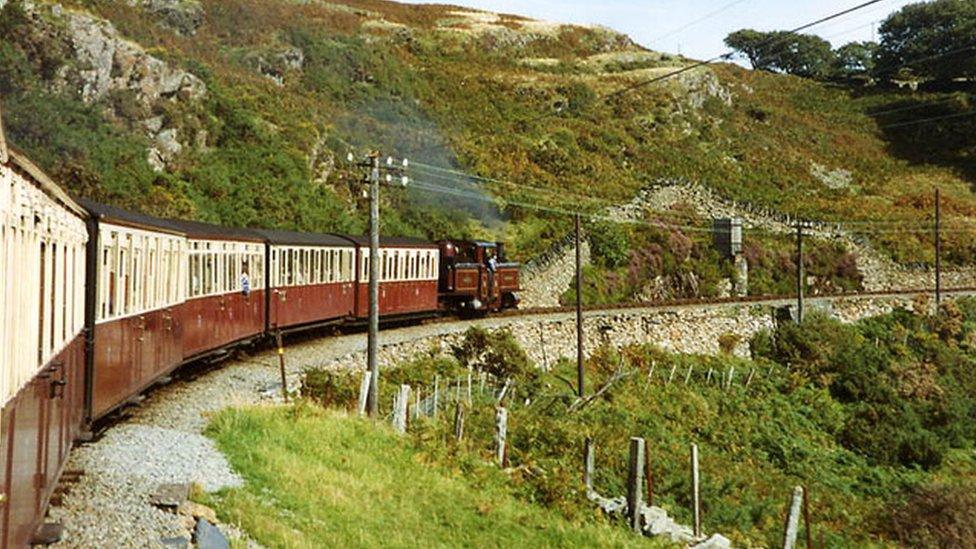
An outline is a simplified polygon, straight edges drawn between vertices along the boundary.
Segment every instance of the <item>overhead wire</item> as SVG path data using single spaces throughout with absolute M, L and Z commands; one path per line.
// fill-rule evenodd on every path
M 680 33 L 694 26 L 720 14 L 738 5 L 745 3 L 748 0 L 734 0 L 717 9 L 710 12 L 698 18 L 648 41 L 646 45 L 650 45 Z
M 598 213 L 587 212 L 517 200 L 488 196 L 480 192 L 474 192 L 420 180 L 413 180 L 420 190 L 476 200 L 497 205 L 509 206 L 569 216 L 579 215 L 587 219 L 635 225 L 643 225 L 656 227 L 660 224 L 691 232 L 712 232 L 711 228 L 691 225 L 687 225 L 687 220 L 671 220 L 661 217 L 658 223 L 645 220 L 629 219 L 625 220 Z M 816 230 L 820 227 L 850 227 L 848 231 L 859 234 L 928 234 L 935 229 L 933 222 L 917 222 L 893 220 L 855 221 L 818 221 L 809 221 L 816 226 L 810 228 Z M 971 234 L 976 228 L 967 229 L 952 229 L 948 227 L 954 223 L 971 224 L 972 220 L 947 220 L 943 222 L 942 234 L 962 233 Z M 781 233 L 767 229 L 758 229 L 767 232 Z
M 732 58 L 733 52 L 728 52 L 703 61 L 700 61 L 663 75 L 632 84 L 621 89 L 602 96 L 604 101 L 654 83 L 669 79 L 679 75 L 724 59 Z M 786 31 L 785 34 L 792 35 L 829 21 L 834 20 L 866 8 L 890 0 L 869 0 L 858 5 L 824 17 L 817 20 Z M 780 35 L 771 38 L 760 43 L 757 47 L 761 48 L 784 39 L 784 36 Z

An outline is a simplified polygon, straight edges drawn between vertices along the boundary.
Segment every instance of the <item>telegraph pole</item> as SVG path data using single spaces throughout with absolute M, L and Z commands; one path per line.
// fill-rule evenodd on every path
M 582 281 L 580 219 L 580 215 L 577 211 L 575 218 L 575 271 L 576 293 L 576 317 L 577 339 L 577 363 L 578 395 L 581 399 L 584 395 L 584 346 L 582 308 Z
M 796 231 L 797 258 L 796 273 L 797 312 L 797 322 L 802 324 L 804 315 L 804 277 L 803 254 L 803 230 L 801 221 L 797 220 Z
M 368 334 L 368 369 L 371 374 L 367 404 L 369 417 L 374 418 L 378 417 L 378 347 L 379 313 L 378 305 L 379 293 L 379 171 L 379 151 L 373 151 L 370 155 L 370 184 L 369 188 L 370 206 L 370 227 L 369 292 L 369 311 Z
M 935 232 L 934 236 L 935 246 L 935 293 L 936 315 L 940 314 L 941 296 L 942 298 L 941 285 L 941 211 L 940 188 L 935 188 Z
M 392 157 L 388 158 L 385 166 L 381 166 L 379 151 L 371 151 L 359 166 L 368 169 L 366 180 L 369 186 L 370 213 L 369 218 L 370 231 L 369 240 L 369 313 L 367 343 L 367 366 L 370 376 L 367 400 L 367 411 L 369 416 L 374 418 L 378 416 L 379 398 L 378 388 L 379 374 L 378 362 L 379 330 L 379 207 L 379 189 L 382 172 L 386 172 L 386 183 L 393 183 L 394 174 L 400 178 L 401 186 L 406 186 L 409 180 L 404 174 L 409 162 L 405 158 L 401 166 L 395 165 Z M 352 163 L 355 158 L 351 152 L 347 158 Z

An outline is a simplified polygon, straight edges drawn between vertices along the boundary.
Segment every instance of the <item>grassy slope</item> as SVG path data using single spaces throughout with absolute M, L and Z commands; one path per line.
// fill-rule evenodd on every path
M 699 110 L 685 105 L 689 90 L 677 83 L 647 87 L 604 104 L 593 99 L 681 60 L 597 64 L 590 56 L 606 50 L 636 52 L 636 47 L 608 41 L 598 32 L 568 26 L 550 37 L 518 45 L 464 35 L 465 24 L 441 6 L 413 7 L 375 0 L 347 2 L 349 9 L 314 3 L 300 5 L 282 1 L 231 0 L 204 3 L 208 19 L 195 37 L 178 37 L 122 3 L 86 1 L 76 3 L 112 20 L 125 33 L 162 58 L 188 68 L 206 79 L 212 95 L 195 113 L 165 113 L 174 120 L 192 114 L 210 134 L 211 149 L 188 152 L 172 173 L 155 178 L 133 156 L 123 170 L 101 137 L 72 136 L 74 147 L 55 147 L 58 128 L 42 121 L 57 118 L 60 110 L 36 99 L 37 89 L 27 89 L 27 100 L 11 94 L 12 137 L 61 174 L 75 190 L 140 208 L 230 223 L 357 231 L 362 228 L 363 209 L 353 186 L 334 176 L 324 188 L 311 187 L 305 157 L 320 138 L 342 158 L 348 145 L 377 146 L 431 163 L 455 162 L 478 173 L 616 202 L 628 199 L 641 186 L 660 177 L 680 177 L 710 185 L 731 197 L 817 218 L 884 217 L 915 219 L 929 214 L 928 196 L 932 185 L 941 184 L 948 195 L 948 216 L 973 213 L 972 121 L 964 118 L 951 124 L 884 130 L 865 112 L 919 100 L 898 91 L 863 94 L 798 79 L 720 66 L 713 71 L 734 98 L 731 108 L 712 97 Z M 387 231 L 435 236 L 488 232 L 431 205 L 465 205 L 415 190 L 406 196 L 388 192 Z M 505 213 L 517 222 L 496 227 L 525 258 L 568 229 L 568 221 L 512 209 Z M 285 88 L 278 88 L 247 66 L 249 57 L 288 45 L 301 46 L 307 58 L 303 72 L 287 74 Z M 830 191 L 810 175 L 811 162 L 852 171 L 854 184 L 850 190 Z M 888 236 L 880 239 L 900 258 L 911 261 L 930 260 L 923 237 Z M 581 201 L 578 196 L 543 194 L 523 188 L 493 186 L 491 195 L 571 206 Z M 959 235 L 949 237 L 949 254 L 962 261 L 972 256 L 971 244 Z M 913 143 L 951 143 L 929 154 L 919 154 Z M 885 124 L 920 114 L 909 111 L 881 120 Z M 550 58 L 548 65 L 526 66 L 523 59 Z M 449 185 L 461 184 L 418 174 L 418 178 Z M 408 30 L 374 25 L 381 18 Z M 140 139 L 123 131 L 120 141 Z M 504 26 L 518 27 L 516 19 L 505 19 Z M 553 105 L 570 103 L 560 114 Z M 584 201 L 592 209 L 603 203 Z
M 808 485 L 816 538 L 823 534 L 827 547 L 860 547 L 873 544 L 919 546 L 971 546 L 976 537 L 976 454 L 975 403 L 976 311 L 973 301 L 964 301 L 965 314 L 940 321 L 899 311 L 846 326 L 815 314 L 800 328 L 785 323 L 773 337 L 758 337 L 752 344 L 757 360 L 668 354 L 650 346 L 629 348 L 619 353 L 599 347 L 587 364 L 587 387 L 596 392 L 621 367 L 632 374 L 581 411 L 569 412 L 566 407 L 574 400 L 566 387 L 575 376 L 575 365 L 564 359 L 549 373 L 542 373 L 516 359 L 520 353 L 501 343 L 488 344 L 487 367 L 515 377 L 517 393 L 509 404 L 509 438 L 513 489 L 526 501 L 542 503 L 569 517 L 587 517 L 594 509 L 580 492 L 580 450 L 586 437 L 594 439 L 597 449 L 596 490 L 610 496 L 626 493 L 628 439 L 634 436 L 646 437 L 655 477 L 655 501 L 687 525 L 690 521 L 689 444 L 700 447 L 705 531 L 728 535 L 737 546 L 774 546 L 781 542 L 783 513 L 793 485 Z M 418 422 L 412 428 L 415 445 L 433 461 L 477 479 L 485 475 L 492 444 L 494 402 L 480 397 L 466 413 L 464 444 L 452 443 L 450 420 Z M 400 382 L 430 392 L 430 380 L 463 378 L 465 369 L 451 358 L 432 360 L 433 351 L 385 372 L 380 402 L 388 402 Z M 357 381 L 353 375 L 317 373 L 306 380 L 307 393 L 323 402 L 342 405 L 355 400 Z M 918 489 L 937 494 L 928 506 L 911 499 Z M 725 390 L 717 381 L 735 367 L 735 386 Z M 902 513 L 901 532 L 890 515 Z M 943 541 L 920 542 L 928 534 Z M 687 386 L 684 381 L 690 367 L 693 373 Z
M 226 410 L 216 417 L 208 430 L 237 471 L 246 479 L 245 487 L 210 496 L 222 519 L 241 525 L 254 539 L 269 547 L 513 547 L 624 546 L 650 545 L 618 528 L 597 524 L 574 524 L 545 509 L 515 500 L 505 487 L 505 479 L 499 472 L 472 483 L 458 471 L 425 464 L 420 454 L 388 430 L 357 419 L 305 405 L 293 407 Z

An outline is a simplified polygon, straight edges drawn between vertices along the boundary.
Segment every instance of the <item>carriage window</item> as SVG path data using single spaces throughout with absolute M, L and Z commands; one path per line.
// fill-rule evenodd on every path
M 63 287 L 62 296 L 62 310 L 61 341 L 66 341 L 68 334 L 69 303 L 68 299 L 72 294 L 73 287 L 69 283 L 69 273 L 68 250 L 65 246 L 62 250 L 62 281 Z
M 144 270 L 143 299 L 143 309 L 152 309 L 155 305 L 155 297 L 154 293 L 155 289 L 155 250 L 150 247 L 147 256 L 147 263 Z M 155 243 L 152 244 L 154 248 Z
M 46 289 L 46 243 L 40 242 L 40 257 L 39 264 L 40 270 L 39 283 L 39 306 L 38 329 L 37 352 L 37 360 L 39 365 L 43 365 L 44 351 L 44 346 L 43 335 L 45 332 L 45 305 L 46 297 L 45 293 Z
M 129 275 L 131 267 L 129 263 L 128 244 L 129 238 L 127 237 L 124 244 L 120 245 L 119 254 L 119 288 L 120 294 L 118 299 L 119 307 L 119 314 L 124 315 L 129 311 L 130 277 Z
M 203 273 L 202 277 L 203 281 L 203 294 L 208 294 L 212 293 L 213 289 L 214 259 L 213 254 L 207 253 L 203 259 Z

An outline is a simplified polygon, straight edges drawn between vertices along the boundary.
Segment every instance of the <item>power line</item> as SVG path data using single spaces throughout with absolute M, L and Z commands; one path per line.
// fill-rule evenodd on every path
M 932 122 L 966 117 L 976 115 L 976 109 L 972 109 L 966 112 L 949 115 L 918 120 L 894 124 L 882 126 L 879 129 L 891 129 L 912 126 Z
M 920 109 L 926 107 L 939 105 L 958 99 L 958 96 L 951 96 L 929 102 L 925 102 L 909 106 L 873 112 L 868 112 L 867 114 L 873 117 Z
M 523 209 L 545 212 L 572 217 L 578 214 L 590 221 L 602 221 L 620 224 L 648 226 L 654 228 L 662 228 L 662 226 L 687 232 L 711 233 L 713 228 L 690 225 L 663 218 L 657 223 L 650 221 L 635 219 L 622 219 L 594 213 L 586 213 L 559 207 L 546 206 L 529 202 L 490 197 L 483 194 L 445 186 L 427 181 L 414 179 L 411 184 L 420 191 L 447 195 L 489 203 L 494 205 L 511 206 Z M 917 223 L 898 221 L 855 221 L 845 222 L 813 221 L 828 227 L 832 226 L 857 225 L 860 227 L 850 231 L 856 234 L 929 234 L 934 227 L 932 223 Z M 968 229 L 943 230 L 943 234 L 971 234 L 976 230 L 976 226 Z M 764 232 L 772 234 L 784 234 L 773 229 L 753 227 L 751 232 Z M 899 225 L 893 228 L 872 228 L 871 224 L 884 225 Z M 953 220 L 957 222 L 972 223 L 968 220 Z
M 647 43 L 648 45 L 656 43 L 664 39 L 675 35 L 697 24 L 707 20 L 736 6 L 744 3 L 748 0 L 736 0 L 726 4 L 723 6 L 701 17 L 683 25 L 651 40 Z
M 668 79 L 723 59 L 730 59 L 734 52 L 728 52 L 704 61 L 700 61 L 669 73 L 633 84 L 606 95 L 601 99 L 606 100 L 648 85 Z M 800 26 L 784 33 L 788 35 L 796 34 L 802 31 L 829 21 L 836 19 L 865 8 L 888 0 L 869 0 L 869 1 Z M 763 48 L 786 37 L 782 35 L 778 35 L 760 43 L 757 47 Z

